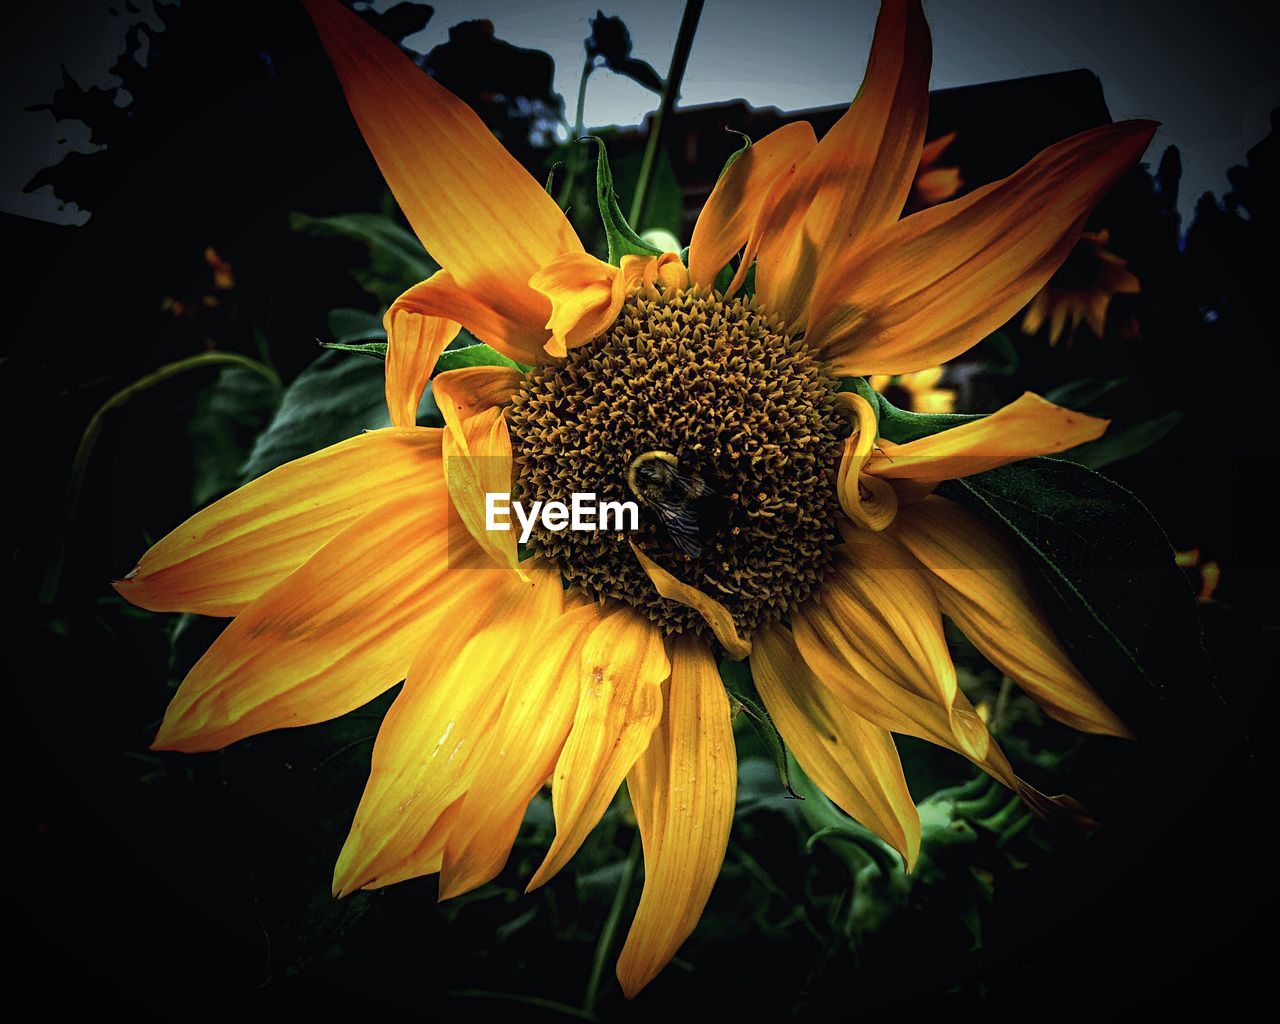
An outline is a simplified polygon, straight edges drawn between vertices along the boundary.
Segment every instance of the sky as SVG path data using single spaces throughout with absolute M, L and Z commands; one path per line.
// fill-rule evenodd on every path
M 1225 170 L 1267 133 L 1271 108 L 1280 105 L 1279 39 L 1273 15 L 1261 16 L 1264 6 L 1247 0 L 1137 0 L 1054 2 L 1046 0 L 924 0 L 935 43 L 931 89 L 1087 67 L 1100 77 L 1113 118 L 1148 117 L 1163 122 L 1147 158 L 1153 162 L 1170 143 L 1182 151 L 1184 175 L 1180 206 L 1186 218 L 1201 192 L 1226 188 Z M 680 102 L 699 105 L 742 97 L 754 105 L 791 110 L 849 102 L 861 78 L 878 8 L 874 0 L 779 3 L 775 0 L 707 0 L 690 58 Z M 58 158 L 60 137 L 77 147 L 85 142 L 76 126 L 56 125 L 48 113 L 25 113 L 20 107 L 45 100 L 56 86 L 61 62 L 83 83 L 110 84 L 106 69 L 124 37 L 122 21 L 82 0 L 48 0 L 39 16 L 0 41 L 0 66 L 7 103 L 0 114 L 5 156 L 0 186 L 0 209 L 48 219 L 78 219 L 77 211 L 59 211 L 51 195 L 23 195 L 20 188 L 36 169 Z M 550 52 L 556 63 L 556 84 L 571 114 L 582 68 L 582 44 L 600 0 L 435 0 L 435 13 L 426 30 L 406 41 L 422 52 L 447 39 L 448 26 L 466 18 L 489 17 L 501 39 Z M 604 11 L 624 18 L 633 35 L 634 51 L 665 75 L 684 0 L 614 0 Z M 600 71 L 591 78 L 586 107 L 587 125 L 636 124 L 657 102 L 653 94 L 623 77 Z M 74 36 L 65 31 L 65 14 L 73 5 L 82 23 Z M 152 0 L 142 0 L 143 17 L 154 18 Z M 379 9 L 395 0 L 375 0 Z

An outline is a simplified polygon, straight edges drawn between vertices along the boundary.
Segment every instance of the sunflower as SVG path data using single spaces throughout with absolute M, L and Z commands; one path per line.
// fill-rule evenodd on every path
M 906 210 L 911 213 L 954 197 L 965 183 L 957 166 L 940 166 L 942 157 L 959 133 L 951 131 L 924 144 L 907 202 Z
M 955 403 L 955 389 L 939 387 L 944 374 L 944 367 L 934 367 L 929 369 L 900 375 L 876 374 L 869 377 L 870 386 L 889 400 L 896 407 L 914 412 L 932 414 L 953 412 Z
M 1110 231 L 1084 232 L 1069 258 L 1037 294 L 1027 308 L 1021 323 L 1021 330 L 1028 335 L 1036 335 L 1047 322 L 1049 342 L 1055 346 L 1065 333 L 1070 342 L 1082 321 L 1086 322 L 1094 335 L 1100 338 L 1104 336 L 1107 316 L 1112 297 L 1117 294 L 1137 294 L 1140 290 L 1139 280 L 1122 258 L 1109 251 Z
M 634 996 L 671 958 L 698 921 L 725 854 L 735 802 L 736 760 L 730 708 L 716 659 L 748 659 L 758 693 L 801 767 L 835 803 L 891 844 L 912 867 L 921 830 L 891 734 L 922 737 L 962 754 L 1044 812 L 1055 804 L 1020 781 L 958 685 L 942 627 L 944 614 L 1054 718 L 1091 733 L 1127 733 L 1073 665 L 1037 606 L 1026 571 L 999 530 L 932 491 L 941 481 L 1090 441 L 1106 424 L 1028 394 L 990 416 L 900 445 L 878 437 L 874 408 L 842 378 L 918 372 L 963 352 L 1022 307 L 1068 254 L 1091 207 L 1142 153 L 1154 128 L 1137 122 L 1097 128 L 1050 147 L 1014 175 L 899 221 L 922 148 L 932 42 L 918 2 L 887 0 L 880 14 L 864 85 L 847 113 L 819 143 L 808 124 L 790 124 L 747 148 L 719 181 L 697 223 L 688 257 L 644 252 L 633 233 L 614 266 L 587 254 L 559 208 L 462 103 L 421 72 L 398 48 L 336 2 L 308 2 L 361 131 L 408 220 L 443 269 L 402 295 L 387 312 L 386 392 L 393 427 L 366 433 L 276 469 L 192 517 L 149 550 L 117 590 L 142 608 L 233 617 L 172 698 L 154 748 L 204 752 L 268 730 L 320 722 L 351 711 L 404 680 L 376 738 L 369 779 L 334 872 L 335 895 L 437 872 L 441 899 L 474 889 L 502 870 L 529 801 L 550 778 L 556 836 L 528 887 L 541 886 L 569 861 L 625 781 L 643 842 L 644 890 L 616 969 L 625 994 Z M 523 559 L 512 533 L 485 529 L 486 493 L 563 500 L 571 490 L 623 497 L 632 460 L 654 450 L 705 482 L 721 502 L 721 520 L 694 551 L 656 518 L 630 533 L 534 530 Z M 418 399 L 461 324 L 508 359 L 437 374 L 431 382 L 445 427 L 416 426 Z M 753 264 L 755 294 L 741 292 Z

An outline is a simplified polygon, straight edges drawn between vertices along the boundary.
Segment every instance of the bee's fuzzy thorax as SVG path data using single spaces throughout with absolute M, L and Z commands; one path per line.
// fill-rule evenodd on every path
M 837 503 L 831 478 L 846 428 L 832 405 L 836 387 L 806 346 L 747 299 L 726 300 L 706 289 L 631 295 L 609 332 L 570 352 L 564 362 L 532 369 L 516 393 L 507 414 L 516 467 L 516 497 L 559 501 L 574 492 L 595 492 L 599 501 L 629 498 L 628 469 L 638 455 L 656 450 L 671 453 L 682 470 L 704 479 L 726 500 L 727 512 L 715 535 L 701 538 L 696 559 L 680 547 L 655 516 L 643 510 L 639 534 L 535 530 L 529 545 L 555 562 L 566 581 L 593 596 L 621 599 L 641 609 L 671 633 L 706 630 L 698 612 L 659 596 L 630 549 L 629 538 L 672 574 L 723 602 L 746 637 L 761 624 L 784 616 L 807 598 L 827 572 L 836 538 Z

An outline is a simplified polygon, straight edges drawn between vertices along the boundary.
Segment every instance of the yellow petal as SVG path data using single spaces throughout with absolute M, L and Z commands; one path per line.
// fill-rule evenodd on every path
M 416 652 L 441 624 L 442 611 L 458 586 L 448 568 L 461 555 L 450 547 L 444 490 L 438 487 L 426 499 L 416 494 L 390 501 L 340 531 L 301 566 L 240 612 L 192 669 L 167 710 L 153 747 L 189 751 L 211 750 L 264 731 L 328 720 L 361 706 L 403 678 Z M 491 575 L 474 568 L 463 574 L 467 584 L 492 581 Z
M 547 629 L 546 635 L 528 644 L 507 673 L 516 683 L 509 688 L 500 714 L 489 732 L 484 749 L 445 844 L 439 898 L 449 898 L 477 887 L 497 876 L 505 863 L 528 804 L 551 774 L 573 722 L 578 702 L 577 668 L 584 642 L 603 616 L 598 605 L 590 604 L 566 612 Z
M 572 856 L 601 817 L 625 777 L 648 744 L 662 714 L 662 684 L 671 672 L 659 629 L 632 608 L 625 607 L 613 612 L 595 627 L 582 649 L 577 676 L 579 696 L 572 729 L 557 762 L 553 779 L 553 807 L 556 825 L 555 841 L 528 886 L 529 891 L 547 882 Z
M 903 511 L 892 532 L 929 572 L 942 609 L 993 664 L 1027 691 L 1052 717 L 1082 731 L 1128 737 L 1128 729 L 1102 701 L 1072 663 L 1043 615 L 1028 575 L 1008 540 L 982 518 L 943 498 L 931 496 Z
M 564 252 L 582 252 L 581 244 L 552 197 L 511 157 L 470 108 L 415 65 L 397 46 L 335 0 L 307 0 L 306 4 L 340 80 L 353 115 L 389 187 L 424 246 L 462 288 L 479 295 L 503 317 L 537 331 L 547 319 L 547 302 L 526 284 L 536 270 Z
M 561 609 L 562 591 L 558 575 L 547 565 L 533 562 L 528 570 L 535 585 L 523 585 L 498 570 L 475 565 L 455 566 L 447 576 L 452 591 L 441 596 L 444 613 L 435 615 L 441 624 L 415 652 L 403 689 L 384 718 L 374 747 L 369 779 L 335 869 L 334 892 L 339 895 L 363 887 L 378 887 L 425 870 L 437 870 L 450 823 L 457 818 L 457 805 L 483 761 L 484 749 L 515 674 L 510 668 L 524 650 L 544 643 Z
M 281 466 L 196 514 L 155 544 L 127 577 L 113 584 L 120 594 L 135 605 L 157 611 L 184 611 L 225 617 L 239 613 L 303 563 L 335 535 L 362 516 L 400 498 L 414 496 L 425 508 L 442 497 L 439 429 L 371 431 Z
M 439 337 L 452 329 L 440 324 L 421 324 L 420 319 L 449 321 L 461 324 L 480 340 L 513 360 L 528 365 L 549 361 L 544 348 L 549 336 L 544 324 L 548 312 L 544 309 L 538 322 L 533 325 L 511 319 L 500 311 L 483 291 L 461 287 L 450 273 L 442 270 L 399 295 L 384 319 L 388 335 L 388 375 L 396 374 L 396 384 L 388 379 L 388 401 L 402 405 L 421 397 L 421 387 L 439 357 Z M 392 347 L 399 349 L 393 356 Z
M 649 577 L 660 596 L 692 608 L 700 614 L 729 656 L 736 661 L 749 655 L 751 648 L 750 642 L 739 636 L 732 615 L 723 604 L 696 588 L 682 582 L 647 556 L 631 541 L 631 546 L 641 566 Z
M 880 728 L 913 735 L 957 750 L 979 763 L 987 757 L 990 738 L 985 726 L 960 694 L 942 626 L 941 612 L 925 574 L 914 557 L 885 535 L 852 528 L 843 532 L 847 543 L 818 593 L 792 615 L 795 643 L 811 669 L 848 707 Z
M 864 398 L 851 392 L 842 392 L 836 396 L 836 409 L 849 412 L 854 431 L 845 441 L 836 479 L 837 493 L 843 510 L 850 520 L 862 528 L 877 532 L 891 524 L 897 512 L 898 502 L 897 495 L 890 483 L 862 473 L 876 446 L 878 425 L 874 410 Z
M 863 719 L 837 700 L 813 675 L 796 648 L 790 631 L 778 623 L 758 631 L 751 661 L 753 679 L 775 725 L 805 773 L 841 809 L 882 838 L 901 854 L 908 871 L 912 869 L 920 849 L 920 823 L 891 734 Z
M 385 363 L 385 393 L 392 423 L 397 426 L 412 426 L 416 424 L 417 410 L 427 383 L 441 353 L 456 338 L 461 325 L 452 319 L 421 314 L 403 294 L 384 315 L 383 323 L 388 341 Z M 448 272 L 440 271 L 430 280 L 417 287 L 421 290 L 430 289 L 441 295 L 448 287 Z
M 779 205 L 780 218 L 765 229 L 758 256 L 757 292 L 764 308 L 794 325 L 804 322 L 815 282 L 821 280 L 827 267 L 855 248 L 862 237 L 898 220 L 914 180 L 921 155 L 928 110 L 928 83 L 932 53 L 930 33 L 918 0 L 886 0 L 882 4 L 863 82 L 853 103 L 800 166 L 790 190 L 803 199 L 805 210 L 799 231 L 789 205 Z
M 550 303 L 551 313 L 545 327 L 551 331 L 551 338 L 546 345 L 546 352 L 555 357 L 565 357 L 568 347 L 576 347 L 604 333 L 615 321 L 630 289 L 641 281 L 646 265 L 654 263 L 653 257 L 624 256 L 618 268 L 585 253 L 571 253 L 560 257 L 541 268 L 529 279 L 530 286 L 546 297 Z
M 617 975 L 625 997 L 632 998 L 663 969 L 696 926 L 720 870 L 729 837 L 736 799 L 737 764 L 730 709 L 714 658 L 706 645 L 688 635 L 673 641 L 670 681 L 664 687 L 665 714 L 648 747 L 627 776 L 628 789 L 643 841 L 645 874 L 642 896 L 617 965 Z
M 1110 422 L 1058 406 L 1028 391 L 1015 401 L 992 414 L 898 446 L 882 442 L 883 457 L 870 460 L 866 472 L 882 479 L 910 484 L 899 491 L 899 497 L 919 497 L 944 480 L 961 478 L 1024 459 L 1061 452 L 1102 436 Z
M 1106 192 L 1142 155 L 1156 127 L 1152 122 L 1134 121 L 1092 129 L 1048 148 L 1013 175 L 950 202 L 923 211 L 876 231 L 825 268 L 814 289 L 806 336 L 838 376 L 910 372 L 940 364 L 960 354 L 1005 322 L 1032 297 L 1071 252 L 1087 215 Z
M 493 531 L 486 529 L 486 494 L 511 492 L 513 462 L 511 444 L 502 408 L 521 381 L 520 373 L 511 367 L 476 366 L 439 374 L 433 382 L 433 393 L 446 423 L 442 446 L 444 473 L 453 510 L 476 544 L 496 561 L 522 577 L 515 530 Z
M 710 287 L 720 272 L 747 242 L 762 214 L 769 191 L 783 174 L 791 173 L 817 143 L 811 126 L 806 122 L 797 122 L 781 127 L 747 148 L 721 176 L 697 219 L 689 250 L 689 274 L 694 283 Z

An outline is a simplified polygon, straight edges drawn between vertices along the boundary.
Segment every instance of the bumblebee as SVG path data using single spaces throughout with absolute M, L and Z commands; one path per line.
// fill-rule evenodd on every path
M 627 486 L 639 501 L 652 509 L 676 546 L 689 557 L 699 558 L 705 540 L 725 524 L 727 509 L 725 502 L 714 488 L 698 474 L 681 472 L 678 457 L 668 451 L 652 450 L 636 455 L 627 468 Z

